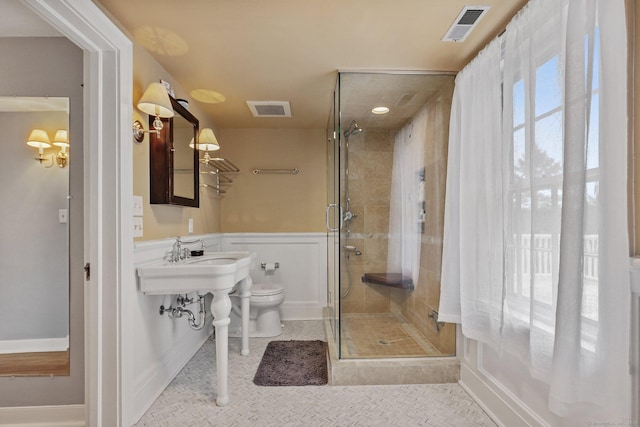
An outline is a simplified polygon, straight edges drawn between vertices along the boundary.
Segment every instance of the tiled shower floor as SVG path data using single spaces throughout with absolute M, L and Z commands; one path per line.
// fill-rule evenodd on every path
M 381 313 L 377 314 L 342 314 L 341 357 L 346 358 L 369 358 L 441 356 L 440 352 L 430 343 L 411 325 L 399 315 L 391 313 Z

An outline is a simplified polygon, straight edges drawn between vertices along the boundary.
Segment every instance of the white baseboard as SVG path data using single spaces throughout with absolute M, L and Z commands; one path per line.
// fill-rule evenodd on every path
M 60 406 L 46 406 L 28 407 L 0 408 L 0 426 L 5 427 L 85 427 L 85 405 L 62 405 Z
M 61 338 L 24 339 L 18 340 L 4 340 L 0 341 L 0 354 L 26 353 L 39 352 L 53 352 L 66 351 L 69 347 L 69 336 Z
M 478 374 L 463 363 L 461 365 L 461 379 L 458 384 L 469 394 L 499 427 L 514 426 L 548 426 L 538 416 L 527 408 L 523 403 L 513 396 L 502 396 L 494 387 Z

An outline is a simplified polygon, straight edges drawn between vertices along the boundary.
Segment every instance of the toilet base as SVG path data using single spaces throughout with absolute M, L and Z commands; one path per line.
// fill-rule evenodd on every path
M 275 337 L 280 335 L 283 333 L 279 310 L 276 306 L 276 308 L 262 311 L 256 318 L 252 310 L 252 315 L 249 324 L 249 337 Z M 230 314 L 231 321 L 229 325 L 228 334 L 229 337 L 241 337 L 241 319 L 233 310 Z

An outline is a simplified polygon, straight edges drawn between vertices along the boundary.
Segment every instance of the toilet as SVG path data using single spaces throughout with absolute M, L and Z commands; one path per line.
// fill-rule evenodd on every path
M 283 286 L 278 284 L 258 284 L 254 283 L 251 288 L 250 307 L 249 337 L 273 337 L 282 334 L 282 326 L 280 318 L 279 306 L 283 303 L 285 296 Z M 241 337 L 242 322 L 241 321 L 241 299 L 237 290 L 229 294 L 232 305 L 232 309 L 230 315 L 230 322 L 228 332 L 229 337 Z

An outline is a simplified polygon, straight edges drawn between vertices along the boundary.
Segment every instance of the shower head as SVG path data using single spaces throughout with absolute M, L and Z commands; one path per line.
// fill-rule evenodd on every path
M 344 136 L 346 137 L 350 136 L 355 135 L 363 131 L 363 129 L 359 127 L 355 120 L 352 120 L 349 126 L 344 132 Z

